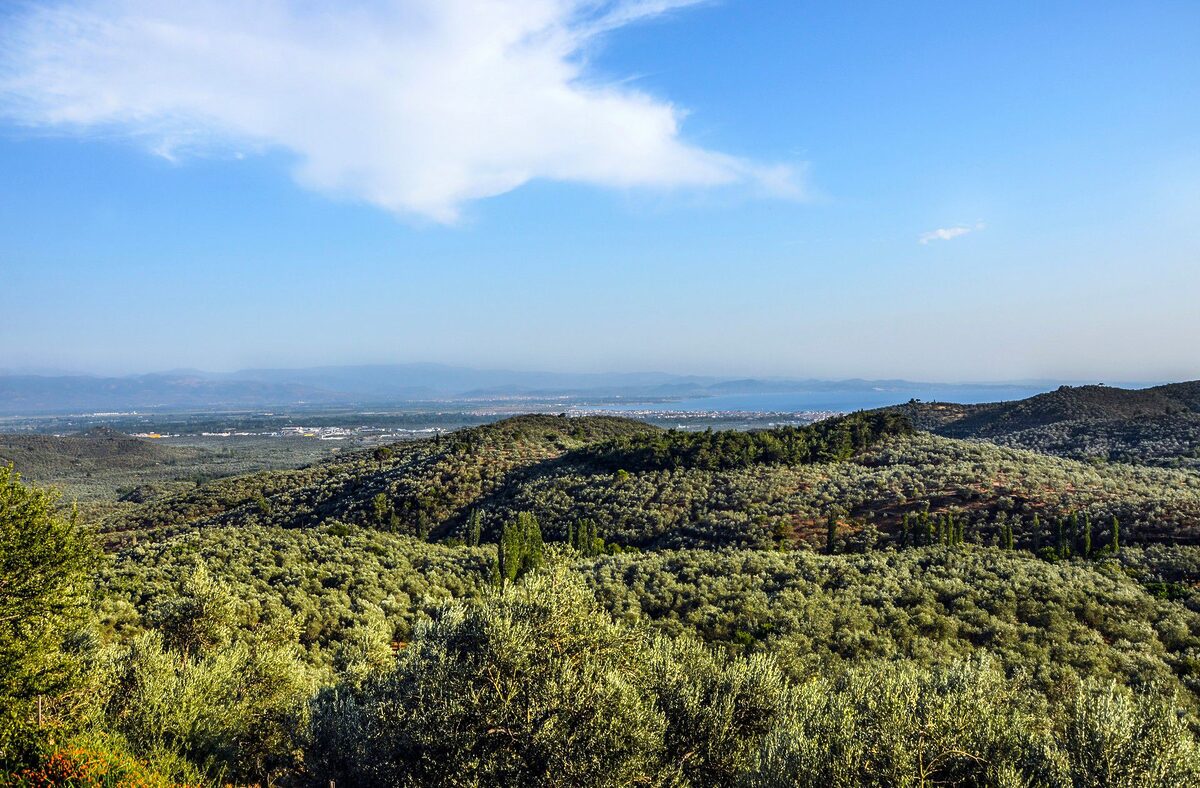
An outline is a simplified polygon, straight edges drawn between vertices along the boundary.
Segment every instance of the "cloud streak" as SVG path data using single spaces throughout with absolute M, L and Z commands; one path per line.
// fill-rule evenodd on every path
M 981 222 L 973 226 L 957 226 L 946 228 L 940 228 L 930 231 L 921 234 L 918 239 L 920 244 L 925 245 L 935 241 L 948 241 L 985 228 L 985 224 Z
M 766 165 L 687 143 L 681 136 L 682 111 L 666 101 L 617 82 L 604 82 L 590 73 L 586 56 L 598 37 L 620 27 L 695 4 L 696 0 L 194 0 L 182 4 L 151 0 L 66 0 L 22 6 L 0 37 L 0 114 L 34 128 L 132 137 L 169 159 L 202 153 L 286 150 L 295 156 L 294 178 L 306 188 L 372 204 L 397 214 L 453 223 L 466 203 L 507 192 L 537 178 L 607 187 L 695 188 L 745 185 L 774 195 L 800 196 L 799 173 L 788 167 Z

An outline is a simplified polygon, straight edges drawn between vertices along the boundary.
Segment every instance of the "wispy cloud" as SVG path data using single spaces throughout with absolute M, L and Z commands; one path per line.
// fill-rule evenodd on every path
M 23 6 L 0 34 L 0 113 L 29 126 L 134 136 L 153 152 L 172 158 L 212 151 L 252 152 L 276 147 L 296 155 L 296 180 L 308 188 L 370 203 L 399 214 L 453 222 L 466 202 L 503 193 L 540 178 L 613 187 L 702 187 L 746 185 L 778 195 L 798 196 L 800 171 L 756 162 L 689 144 L 680 135 L 683 112 L 666 101 L 617 82 L 602 82 L 589 72 L 586 53 L 597 37 L 619 27 L 695 4 L 698 0 L 195 0 L 166 3 L 155 0 L 60 0 Z
M 985 225 L 982 221 L 972 226 L 965 226 L 961 225 L 947 228 L 940 228 L 923 233 L 919 237 L 919 243 L 923 244 L 928 244 L 935 241 L 943 241 L 950 240 L 980 230 L 985 229 Z

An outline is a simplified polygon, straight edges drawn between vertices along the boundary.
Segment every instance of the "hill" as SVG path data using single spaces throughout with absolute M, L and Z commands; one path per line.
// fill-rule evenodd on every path
M 970 541 L 995 544 L 1010 527 L 1016 543 L 1038 549 L 1061 541 L 1059 521 L 1073 517 L 1091 525 L 1097 549 L 1106 543 L 1113 518 L 1118 518 L 1126 542 L 1189 542 L 1200 538 L 1200 476 L 1182 470 L 1082 462 L 978 442 L 911 433 L 906 420 L 878 420 L 866 413 L 804 427 L 749 433 L 677 434 L 624 418 L 525 416 L 456 432 L 437 440 L 394 444 L 386 456 L 364 451 L 291 471 L 271 471 L 217 480 L 175 495 L 161 497 L 103 522 L 109 539 L 119 542 L 142 532 L 176 533 L 196 528 L 262 525 L 300 529 L 335 522 L 438 540 L 466 539 L 468 518 L 478 514 L 485 541 L 520 511 L 533 512 L 549 539 L 562 539 L 580 519 L 597 521 L 605 540 L 624 548 L 825 545 L 831 517 L 847 550 L 929 540 L 927 524 L 951 515 Z
M 916 426 L 946 437 L 985 439 L 1002 445 L 1025 448 L 1078 459 L 1092 458 L 1178 467 L 1200 467 L 1200 380 L 1132 390 L 1106 386 L 1066 386 L 1022 400 L 974 405 L 912 402 L 890 409 L 906 415 Z
M 139 502 L 155 496 L 189 489 L 208 480 L 268 468 L 291 467 L 330 453 L 327 446 L 311 442 L 272 440 L 242 441 L 236 451 L 212 444 L 208 446 L 168 444 L 159 440 L 138 438 L 104 427 L 97 427 L 83 432 L 61 435 L 48 435 L 33 433 L 0 433 L 0 465 L 10 464 L 28 481 L 57 488 L 68 501 L 104 507 L 120 500 Z

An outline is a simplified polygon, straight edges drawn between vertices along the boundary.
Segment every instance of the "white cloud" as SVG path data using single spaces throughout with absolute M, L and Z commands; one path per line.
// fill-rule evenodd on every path
M 612 187 L 706 187 L 743 184 L 788 196 L 799 195 L 799 174 L 786 166 L 767 166 L 689 144 L 679 136 L 683 112 L 667 102 L 622 84 L 591 77 L 585 55 L 600 35 L 615 28 L 694 4 L 697 0 L 207 0 L 62 0 L 25 5 L 0 35 L 0 113 L 30 126 L 137 137 L 152 151 L 170 158 L 216 150 L 240 153 L 280 147 L 296 155 L 295 179 L 309 188 L 371 203 L 394 212 L 453 222 L 464 202 L 508 192 L 537 177 Z
M 981 222 L 973 226 L 957 226 L 946 228 L 940 228 L 920 234 L 918 241 L 922 244 L 927 244 L 934 241 L 944 240 L 950 240 L 985 228 L 985 224 Z

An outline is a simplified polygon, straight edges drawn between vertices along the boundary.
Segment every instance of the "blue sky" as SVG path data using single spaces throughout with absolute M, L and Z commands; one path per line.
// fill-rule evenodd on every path
M 1200 3 L 720 2 L 583 3 L 572 0 L 313 2 L 198 3 L 178 14 L 148 0 L 11 4 L 0 25 L 0 368 L 52 368 L 107 372 L 406 361 L 586 371 L 652 370 L 738 375 L 900 377 L 950 381 L 1048 378 L 1113 381 L 1200 378 Z

